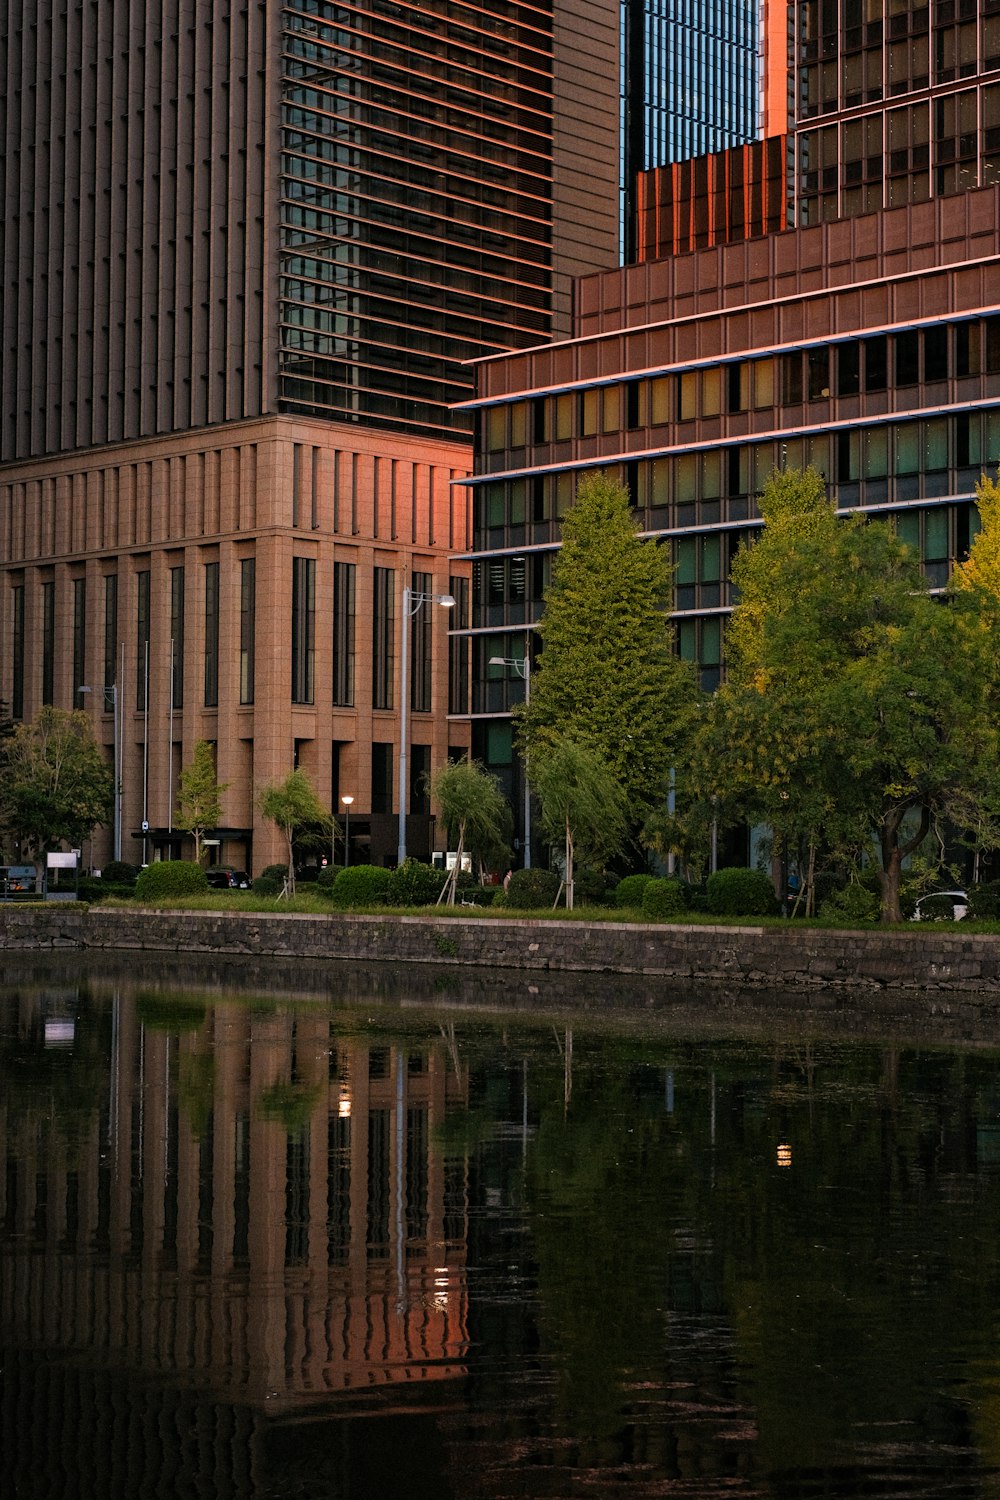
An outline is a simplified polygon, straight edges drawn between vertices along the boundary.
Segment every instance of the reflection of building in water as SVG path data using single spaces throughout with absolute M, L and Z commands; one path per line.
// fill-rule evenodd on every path
M 332 1392 L 381 1390 L 380 1411 L 395 1387 L 445 1380 L 464 1372 L 466 1187 L 463 1161 L 446 1162 L 435 1143 L 449 1104 L 461 1102 L 464 1088 L 443 1047 L 376 1046 L 335 1035 L 326 1010 L 259 1013 L 236 1005 L 184 1012 L 151 1000 L 115 1001 L 98 1023 L 110 1032 L 111 1070 L 94 1033 L 94 1014 L 77 1022 L 74 1052 L 44 1050 L 46 1002 L 37 996 L 21 1004 L 19 1055 L 0 1054 L 0 1123 L 6 1144 L 6 1170 L 0 1174 L 0 1311 L 8 1345 L 46 1345 L 153 1380 L 197 1384 L 224 1401 L 266 1404 L 273 1415 L 311 1408 Z M 51 1111 L 7 1108 L 19 1078 L 32 1069 L 35 1101 L 41 1067 L 49 1068 Z

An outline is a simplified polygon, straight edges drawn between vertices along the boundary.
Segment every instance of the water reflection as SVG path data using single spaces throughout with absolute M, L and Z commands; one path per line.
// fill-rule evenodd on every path
M 0 994 L 0 1118 L 6 1157 L 0 1183 L 0 1490 L 22 1496 L 392 1497 L 611 1496 L 1000 1496 L 1000 1365 L 994 1348 L 1000 1278 L 1000 1054 L 985 1048 L 681 1035 L 546 1019 L 544 985 L 532 1019 L 381 1005 L 371 994 L 306 1001 L 54 975 Z

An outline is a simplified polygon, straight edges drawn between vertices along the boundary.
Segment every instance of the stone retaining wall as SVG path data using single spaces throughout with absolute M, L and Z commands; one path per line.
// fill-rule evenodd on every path
M 933 925 L 919 930 L 845 932 L 788 925 L 779 927 L 633 924 L 430 917 L 158 912 L 63 905 L 0 907 L 0 966 L 6 979 L 13 978 L 16 951 L 101 950 L 266 957 L 406 964 L 449 964 L 524 971 L 599 972 L 653 976 L 747 988 L 821 986 L 1000 993 L 1000 936 L 965 934 Z

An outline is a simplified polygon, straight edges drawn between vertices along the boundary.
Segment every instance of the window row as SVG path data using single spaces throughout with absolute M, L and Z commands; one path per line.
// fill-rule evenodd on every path
M 756 498 L 774 469 L 813 467 L 828 478 L 841 506 L 876 505 L 972 493 L 980 474 L 1000 464 L 1000 408 L 922 419 L 686 452 L 602 467 L 627 485 L 644 528 L 653 531 L 727 522 L 737 523 L 756 517 Z M 568 470 L 485 484 L 474 490 L 474 545 L 479 551 L 558 542 L 560 522 L 572 504 L 582 471 Z M 477 590 L 477 603 L 485 598 L 482 588 Z
M 38 674 L 38 699 L 44 706 L 55 702 L 61 632 L 67 632 L 71 658 L 70 698 L 73 706 L 80 706 L 82 693 L 96 690 L 86 667 L 99 659 L 105 711 L 111 712 L 116 691 L 131 677 L 130 699 L 138 713 L 146 710 L 152 665 L 166 661 L 170 707 L 181 710 L 190 691 L 191 654 L 186 648 L 186 632 L 191 625 L 188 568 L 169 568 L 169 635 L 157 641 L 152 634 L 151 571 L 145 568 L 134 575 L 134 628 L 121 616 L 118 574 L 103 576 L 99 604 L 88 612 L 88 580 L 71 577 L 66 599 L 58 598 L 55 580 L 43 580 L 35 603 L 37 652 L 28 654 L 25 583 L 11 587 L 12 657 L 10 703 L 13 716 L 20 719 L 35 693 L 26 693 L 28 661 L 34 661 Z M 314 703 L 317 608 L 315 559 L 295 556 L 292 561 L 290 638 L 291 702 L 301 704 Z M 332 606 L 332 702 L 335 707 L 354 707 L 357 648 L 357 565 L 335 561 Z M 397 570 L 375 567 L 372 576 L 371 666 L 373 708 L 394 708 Z M 220 564 L 214 560 L 203 565 L 197 582 L 201 663 L 198 699 L 203 708 L 218 708 L 220 683 Z M 256 559 L 247 557 L 239 563 L 238 702 L 253 705 L 255 688 Z M 411 618 L 410 667 L 410 708 L 417 713 L 432 710 L 433 609 L 422 607 Z M 449 713 L 468 712 L 468 638 L 456 637 L 449 645 Z M 447 625 L 459 631 L 469 626 L 470 590 L 468 579 L 452 576 L 449 587 L 455 603 Z M 416 571 L 411 576 L 414 592 L 432 593 L 432 574 Z
M 480 416 L 481 443 L 487 453 L 510 451 L 515 454 L 531 446 L 764 409 L 788 406 L 1000 373 L 1000 314 L 983 318 L 882 334 L 667 375 L 633 380 L 489 407 Z

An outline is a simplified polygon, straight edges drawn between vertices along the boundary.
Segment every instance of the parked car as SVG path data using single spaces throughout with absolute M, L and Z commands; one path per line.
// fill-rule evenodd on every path
M 964 890 L 949 890 L 929 893 L 918 899 L 911 920 L 916 921 L 925 921 L 929 920 L 944 921 L 950 920 L 959 921 L 967 917 L 969 906 L 969 896 Z
M 251 888 L 252 882 L 246 871 L 240 871 L 227 867 L 211 867 L 206 872 L 206 877 L 210 887 L 216 889 L 239 889 L 246 890 Z

